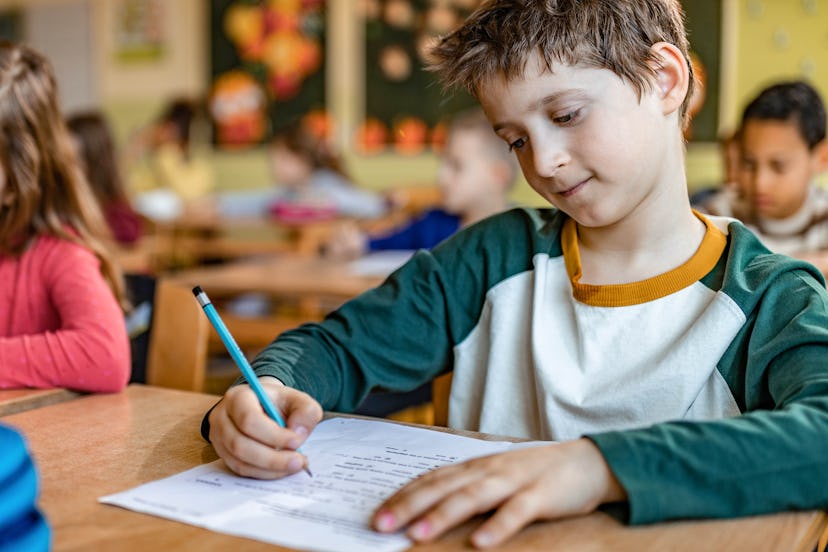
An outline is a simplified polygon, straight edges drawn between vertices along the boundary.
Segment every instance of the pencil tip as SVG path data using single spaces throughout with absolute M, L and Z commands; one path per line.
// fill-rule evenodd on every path
M 306 466 L 304 469 L 305 472 L 311 477 L 313 477 L 313 475 L 309 468 L 309 467 Z

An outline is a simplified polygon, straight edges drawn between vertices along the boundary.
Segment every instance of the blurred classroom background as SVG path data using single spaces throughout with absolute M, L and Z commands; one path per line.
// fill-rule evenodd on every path
M 232 133 L 233 116 L 240 127 L 261 108 L 266 132 L 288 112 L 305 108 L 329 118 L 336 143 L 355 182 L 372 190 L 430 182 L 439 162 L 429 143 L 438 106 L 426 105 L 439 97 L 421 74 L 417 51 L 432 35 L 450 28 L 458 14 L 473 7 L 475 0 L 273 0 L 269 1 L 225 0 L 0 0 L 0 35 L 28 42 L 52 58 L 58 75 L 65 112 L 98 107 L 108 115 L 120 145 L 156 117 L 172 97 L 187 97 L 208 102 L 211 94 L 226 95 L 224 111 L 238 111 L 227 116 L 225 133 Z M 697 117 L 703 127 L 690 138 L 687 165 L 690 191 L 722 180 L 722 166 L 715 138 L 733 129 L 745 101 L 767 84 L 780 79 L 805 78 L 828 96 L 828 0 L 686 0 L 692 47 L 703 63 L 707 79 L 705 103 Z M 214 146 L 217 128 L 208 121 L 195 134 L 197 151 L 212 165 L 217 190 L 258 189 L 271 184 L 262 141 L 251 138 L 250 145 Z M 540 203 L 523 182 L 512 192 L 516 203 Z M 255 86 L 266 95 L 260 101 Z
M 274 130 L 299 117 L 338 151 L 354 184 L 379 193 L 397 189 L 434 189 L 445 132 L 445 118 L 474 103 L 461 93 L 446 97 L 423 67 L 423 57 L 434 37 L 449 31 L 479 3 L 473 0 L 0 0 L 0 37 L 28 43 L 48 56 L 56 69 L 64 113 L 100 110 L 110 122 L 118 149 L 126 150 L 175 99 L 186 98 L 200 107 L 192 127 L 192 156 L 208 166 L 216 194 L 263 190 L 273 185 L 267 144 Z M 208 359 L 224 353 L 189 293 L 188 286 L 201 283 L 224 311 L 229 326 L 249 355 L 267 344 L 277 333 L 302 321 L 318 319 L 330 308 L 381 281 L 382 271 L 332 265 L 317 258 L 316 228 L 325 233 L 330 227 L 307 225 L 293 253 L 305 253 L 304 258 L 291 257 L 279 238 L 297 235 L 297 228 L 238 224 L 217 232 L 214 209 L 209 216 L 152 227 L 154 254 L 166 247 L 166 258 L 148 263 L 123 255 L 126 270 L 134 277 L 132 285 L 148 298 L 152 318 L 136 326 L 157 328 L 134 345 L 134 380 L 219 393 L 236 374 L 232 366 L 220 383 L 207 383 Z M 688 135 L 687 171 L 690 191 L 716 186 L 724 179 L 719 139 L 733 131 L 746 101 L 771 82 L 803 77 L 828 98 L 828 0 L 685 0 L 694 65 L 704 85 Z M 539 205 L 543 203 L 522 179 L 510 192 L 514 204 Z M 128 187 L 136 194 L 142 188 L 140 169 L 124 165 Z

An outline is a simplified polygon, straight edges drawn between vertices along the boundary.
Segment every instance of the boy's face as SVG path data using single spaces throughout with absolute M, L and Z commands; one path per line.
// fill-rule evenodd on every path
M 610 70 L 557 64 L 550 71 L 536 59 L 528 60 L 525 75 L 511 80 L 495 79 L 486 82 L 477 92 L 483 108 L 496 131 L 515 151 L 527 181 L 542 197 L 586 227 L 604 227 L 621 221 L 638 208 L 659 197 L 658 185 L 666 179 L 683 178 L 683 163 L 669 139 L 680 140 L 681 135 L 676 113 L 667 117 L 660 96 L 655 91 L 643 93 L 640 101 L 634 90 Z
M 799 132 L 795 123 L 786 121 L 755 119 L 749 119 L 744 126 L 741 139 L 742 161 L 740 165 L 740 182 L 742 193 L 758 215 L 771 219 L 783 219 L 796 213 L 806 200 L 809 185 L 813 177 L 820 169 L 820 146 L 811 150 Z
M 476 205 L 487 203 L 488 198 L 482 196 L 503 193 L 504 185 L 500 182 L 503 178 L 496 167 L 490 152 L 491 145 L 485 143 L 487 139 L 481 136 L 476 130 L 460 130 L 450 133 L 445 147 L 438 175 L 438 183 L 442 192 L 442 207 L 448 212 L 461 216 L 475 210 Z

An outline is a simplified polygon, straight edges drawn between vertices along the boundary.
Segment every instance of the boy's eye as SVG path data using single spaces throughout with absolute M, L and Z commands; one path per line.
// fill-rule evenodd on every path
M 580 110 L 574 110 L 563 115 L 555 117 L 552 119 L 554 123 L 559 124 L 566 124 L 571 123 L 576 120 L 579 114 L 580 114 Z
M 520 138 L 510 143 L 509 144 L 509 151 L 511 152 L 516 149 L 520 149 L 525 145 L 526 141 L 524 138 Z
M 772 170 L 777 174 L 783 174 L 785 173 L 787 168 L 785 164 L 780 162 L 775 162 L 771 164 L 771 166 Z

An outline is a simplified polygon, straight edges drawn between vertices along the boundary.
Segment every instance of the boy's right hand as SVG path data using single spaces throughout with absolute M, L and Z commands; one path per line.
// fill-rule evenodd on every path
M 260 381 L 265 391 L 286 421 L 287 428 L 282 428 L 265 413 L 257 398 L 247 384 L 231 387 L 209 415 L 210 429 L 210 440 L 218 454 L 232 471 L 243 476 L 261 479 L 277 479 L 297 472 L 305 468 L 306 458 L 296 451 L 322 418 L 323 411 L 319 403 L 305 393 L 285 386 L 275 378 L 263 377 Z

